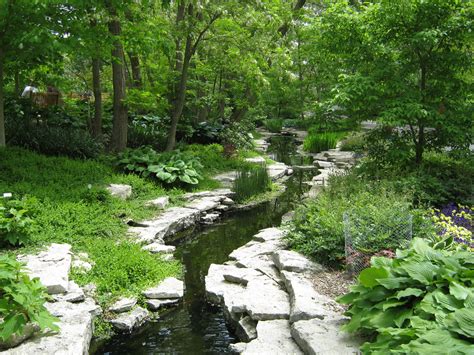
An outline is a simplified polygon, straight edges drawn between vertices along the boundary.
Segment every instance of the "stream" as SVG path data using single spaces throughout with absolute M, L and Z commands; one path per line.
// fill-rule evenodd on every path
M 185 285 L 185 293 L 183 301 L 179 306 L 160 313 L 160 319 L 151 322 L 132 334 L 121 334 L 114 337 L 105 344 L 95 347 L 94 354 L 213 354 L 229 353 L 229 344 L 239 341 L 228 329 L 221 309 L 206 303 L 204 282 L 209 266 L 213 263 L 221 264 L 228 260 L 228 255 L 234 250 L 247 243 L 259 230 L 280 225 L 282 216 L 300 203 L 303 194 L 310 187 L 302 182 L 310 180 L 316 171 L 297 170 L 285 183 L 286 191 L 276 199 L 249 210 L 229 214 L 216 224 L 208 227 L 198 226 L 179 235 L 168 243 L 177 247 L 174 257 L 182 262 Z M 301 165 L 308 162 L 301 156 L 296 153 L 296 143 L 292 137 L 278 136 L 272 138 L 268 153 L 272 159 L 291 165 Z

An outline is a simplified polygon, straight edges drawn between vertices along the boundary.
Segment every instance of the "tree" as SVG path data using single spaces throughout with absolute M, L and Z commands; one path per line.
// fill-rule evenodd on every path
M 447 145 L 466 145 L 471 141 L 472 117 L 469 111 L 469 96 L 473 85 L 466 80 L 466 74 L 473 69 L 472 50 L 473 8 L 467 2 L 454 0 L 406 0 L 396 1 L 383 0 L 375 3 L 362 5 L 355 10 L 340 2 L 326 13 L 320 27 L 326 38 L 326 47 L 343 58 L 344 65 L 336 91 L 335 102 L 345 107 L 349 113 L 361 118 L 375 118 L 382 123 L 400 127 L 404 136 L 409 136 L 414 154 L 414 162 L 421 164 L 426 149 L 439 149 Z M 397 133 L 400 129 L 391 131 Z

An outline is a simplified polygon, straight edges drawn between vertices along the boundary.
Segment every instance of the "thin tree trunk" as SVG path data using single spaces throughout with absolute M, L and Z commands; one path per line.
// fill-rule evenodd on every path
M 121 26 L 115 9 L 110 5 L 109 11 L 113 18 L 109 23 L 109 32 L 114 36 L 114 40 L 112 52 L 113 89 L 114 93 L 113 104 L 113 122 L 111 139 L 110 144 L 110 150 L 114 152 L 119 152 L 125 150 L 127 143 L 128 119 L 128 113 L 125 105 L 126 89 L 124 59 L 124 53 L 123 46 L 118 36 L 121 34 Z
M 19 96 L 21 94 L 20 89 L 21 91 L 20 82 L 20 75 L 18 70 L 16 70 L 14 74 L 14 89 L 15 95 Z
M 3 54 L 1 48 L 0 51 L 0 147 L 6 147 L 5 126 L 4 105 L 4 59 Z
M 171 124 L 168 136 L 166 151 L 170 151 L 173 150 L 176 144 L 176 137 L 177 125 L 180 118 L 182 114 L 184 108 L 185 98 L 187 86 L 188 74 L 190 62 L 192 55 L 192 39 L 190 35 L 188 35 L 186 42 L 185 54 L 182 67 L 179 84 L 177 88 L 173 110 Z
M 94 117 L 91 126 L 91 130 L 92 136 L 96 138 L 101 136 L 102 132 L 102 100 L 101 85 L 100 70 L 101 62 L 99 58 L 92 58 L 92 71 L 93 83 L 94 105 Z
M 130 52 L 128 52 L 128 54 L 130 62 L 132 77 L 132 86 L 135 88 L 141 88 L 142 86 L 142 79 L 140 63 L 139 57 L 135 54 Z

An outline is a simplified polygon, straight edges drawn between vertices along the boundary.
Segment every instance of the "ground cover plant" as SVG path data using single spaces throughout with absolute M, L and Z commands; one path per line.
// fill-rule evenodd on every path
M 372 267 L 361 272 L 356 285 L 351 288 L 351 292 L 338 300 L 342 303 L 350 305 L 347 313 L 352 319 L 342 328 L 349 332 L 358 332 L 369 338 L 361 348 L 361 352 L 373 354 L 402 353 L 436 353 L 448 351 L 454 353 L 471 354 L 474 341 L 474 277 L 472 273 L 474 266 L 474 254 L 469 251 L 447 251 L 445 243 L 440 247 L 433 247 L 427 240 L 416 238 L 409 249 L 397 251 L 396 258 L 374 257 L 372 261 Z

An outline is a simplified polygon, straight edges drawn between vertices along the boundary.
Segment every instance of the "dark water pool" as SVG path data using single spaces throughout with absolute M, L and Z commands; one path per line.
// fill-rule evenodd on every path
M 198 227 L 181 235 L 179 239 L 173 243 L 178 247 L 174 257 L 181 260 L 184 269 L 185 291 L 184 301 L 180 306 L 160 315 L 160 319 L 150 323 L 138 332 L 130 335 L 119 335 L 110 340 L 107 344 L 101 346 L 93 353 L 98 354 L 219 354 L 229 352 L 229 345 L 237 340 L 231 332 L 227 329 L 222 311 L 218 307 L 214 307 L 208 304 L 205 299 L 204 279 L 211 263 L 224 263 L 232 251 L 246 243 L 261 229 L 280 225 L 282 215 L 291 210 L 300 203 L 302 194 L 309 188 L 302 182 L 308 179 L 308 172 L 297 171 L 286 183 L 288 189 L 276 200 L 262 205 L 251 210 L 235 213 L 222 220 L 219 224 L 206 228 Z

